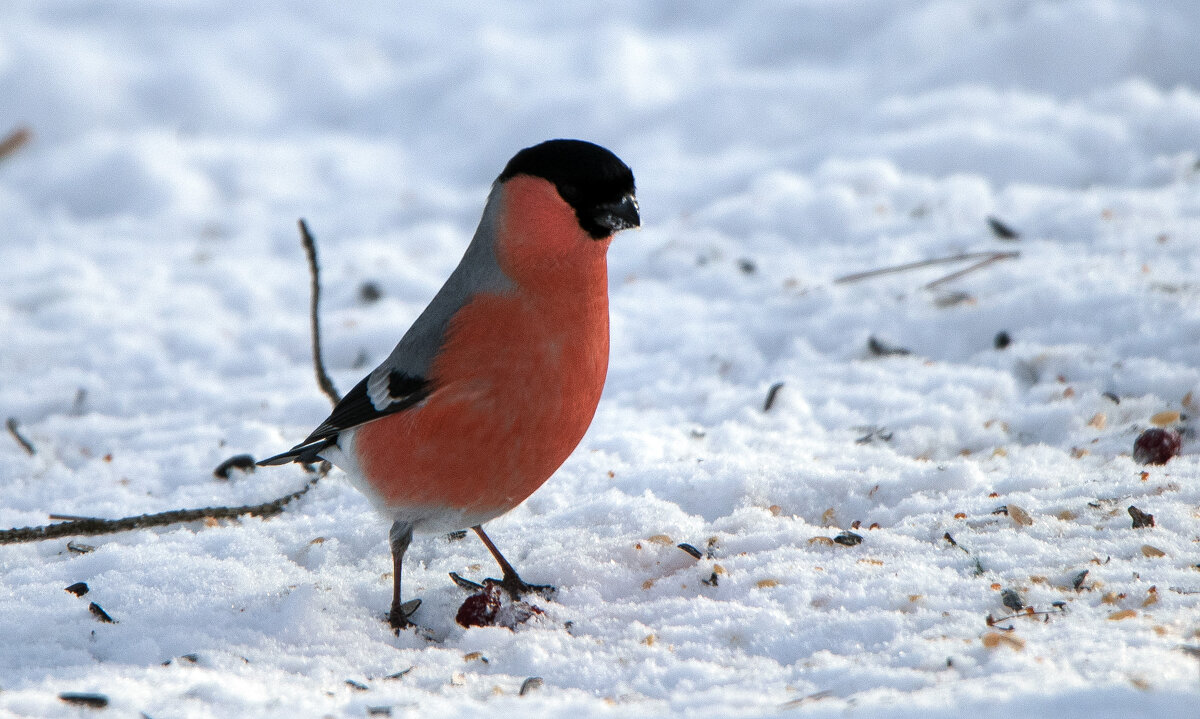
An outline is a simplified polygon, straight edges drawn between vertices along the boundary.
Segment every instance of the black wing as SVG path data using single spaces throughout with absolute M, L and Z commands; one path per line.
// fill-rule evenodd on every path
M 391 370 L 386 377 L 386 389 L 373 401 L 369 387 L 373 373 L 362 380 L 336 405 L 329 417 L 316 428 L 305 440 L 286 452 L 258 462 L 259 466 L 278 465 L 294 462 L 313 463 L 321 451 L 336 443 L 338 434 L 342 431 L 409 408 L 424 400 L 432 390 L 431 383 L 426 379 L 412 376 L 398 370 Z M 377 400 L 383 407 L 376 405 Z

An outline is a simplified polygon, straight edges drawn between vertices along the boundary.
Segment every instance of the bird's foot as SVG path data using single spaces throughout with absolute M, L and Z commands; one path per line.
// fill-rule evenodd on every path
M 450 576 L 457 586 L 466 591 L 473 592 L 483 591 L 489 586 L 498 586 L 505 590 L 513 600 L 519 599 L 528 593 L 535 593 L 546 599 L 552 599 L 557 590 L 556 586 L 548 585 L 537 585 L 526 583 L 516 573 L 505 575 L 504 579 L 487 578 L 482 584 L 466 578 L 454 572 L 450 572 Z
M 394 632 L 398 635 L 401 630 L 418 627 L 408 619 L 417 611 L 421 603 L 421 599 L 413 599 L 397 605 L 393 605 L 387 616 L 387 620 Z
M 501 580 L 488 579 L 484 581 L 499 584 L 514 599 L 519 599 L 526 594 L 535 593 L 546 599 L 552 599 L 557 590 L 556 586 L 548 585 L 538 585 L 525 583 L 515 572 L 510 574 L 506 573 Z

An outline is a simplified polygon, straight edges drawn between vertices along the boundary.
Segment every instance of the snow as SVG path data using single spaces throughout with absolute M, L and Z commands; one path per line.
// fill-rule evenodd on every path
M 428 636 L 390 633 L 382 619 L 391 593 L 385 523 L 336 471 L 278 516 L 78 538 L 96 551 L 70 553 L 65 539 L 0 547 L 0 716 L 103 715 L 59 700 L 61 692 L 101 692 L 113 716 L 360 716 L 384 706 L 395 716 L 666 716 L 1061 717 L 1192 716 L 1200 696 L 1200 462 L 1192 419 L 1200 410 L 1200 69 L 1200 7 L 1189 0 L 1060 0 L 546 4 L 449 2 L 399 9 L 392 3 L 11 2 L 0 33 L 0 134 L 28 125 L 34 140 L 1 162 L 0 406 L 38 453 L 0 436 L 0 527 L 46 524 L 50 513 L 106 517 L 271 500 L 308 481 L 298 466 L 214 479 L 211 469 L 236 452 L 265 457 L 299 440 L 329 411 L 311 376 L 306 277 L 294 221 L 307 217 L 320 245 L 328 364 L 344 390 L 387 353 L 460 258 L 492 180 L 515 150 L 554 136 L 582 137 L 611 147 L 636 171 L 645 228 L 618 236 L 610 253 L 613 336 L 610 378 L 592 430 L 552 481 L 488 530 L 528 581 L 559 586 L 543 614 L 516 628 L 460 628 L 453 617 L 466 596 L 446 575 L 494 576 L 492 562 L 475 538 L 417 537 L 405 576 Z M 1129 457 L 1135 437 L 1162 411 L 1182 412 L 1183 453 L 1163 466 L 1139 466 Z M 925 291 L 959 263 L 838 284 L 850 273 L 966 252 L 1021 253 Z M 985 623 L 1004 615 L 1003 588 L 1045 615 Z M 1133 530 L 1127 506 L 1155 515 L 1155 526 Z M 1020 232 L 1016 242 L 996 238 L 988 216 Z M 912 354 L 873 357 L 869 338 Z M 855 547 L 828 541 L 846 529 L 864 537 Z M 363 282 L 380 287 L 378 303 L 359 299 Z M 91 601 L 118 621 L 98 622 Z M 62 591 L 83 580 L 86 597 Z

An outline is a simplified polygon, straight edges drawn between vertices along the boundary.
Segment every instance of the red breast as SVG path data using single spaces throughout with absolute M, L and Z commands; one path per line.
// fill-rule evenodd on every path
M 365 478 L 389 507 L 442 507 L 479 515 L 497 515 L 514 507 L 536 490 L 569 457 L 591 422 L 604 385 L 609 351 L 606 251 L 611 239 L 594 239 L 581 229 L 574 210 L 560 197 L 552 182 L 522 175 L 505 182 L 502 209 L 496 221 L 496 256 L 501 268 L 515 287 L 506 293 L 477 295 L 455 314 L 429 376 L 436 390 L 420 405 L 360 426 L 354 445 Z

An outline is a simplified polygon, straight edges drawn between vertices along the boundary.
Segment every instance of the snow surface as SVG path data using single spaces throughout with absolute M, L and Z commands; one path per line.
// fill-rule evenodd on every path
M 554 136 L 583 137 L 611 147 L 636 170 L 645 229 L 619 236 L 610 253 L 613 330 L 610 381 L 583 445 L 543 490 L 488 528 L 528 581 L 556 583 L 558 597 L 518 630 L 458 627 L 453 615 L 465 596 L 446 573 L 482 578 L 496 571 L 475 538 L 418 537 L 409 555 L 405 591 L 425 600 L 416 617 L 434 638 L 390 633 L 382 620 L 391 591 L 385 523 L 336 471 L 278 518 L 187 525 L 84 539 L 94 552 L 69 553 L 66 540 L 0 546 L 0 714 L 24 716 L 362 716 L 386 706 L 394 717 L 543 716 L 1196 717 L 1200 636 L 1200 456 L 1189 419 L 1200 412 L 1200 5 L 1191 0 L 926 0 L 429 4 L 14 1 L 0 25 L 0 134 L 27 124 L 34 141 L 1 163 L 0 414 L 16 418 L 37 454 L 0 435 L 0 527 L 46 524 L 51 513 L 114 517 L 178 508 L 266 501 L 305 484 L 299 466 L 213 479 L 212 468 L 238 451 L 266 457 L 304 436 L 329 410 L 310 373 L 306 276 L 294 220 L 308 218 L 323 256 L 327 358 L 342 390 L 385 355 L 455 265 L 476 223 L 488 185 L 514 150 Z M 941 266 L 838 285 L 840 275 L 965 251 L 1021 252 L 927 291 L 921 286 L 964 265 Z M 1184 453 L 1161 468 L 1134 464 L 1131 444 L 1157 412 L 1183 412 Z M 1003 589 L 1048 615 L 985 623 L 1004 614 Z M 111 702 L 102 712 L 61 702 L 60 692 L 102 692 Z M 1129 505 L 1155 515 L 1155 528 L 1131 529 Z M 1005 243 L 987 228 L 992 215 L 1022 235 Z M 869 337 L 913 354 L 872 357 Z M 857 547 L 827 541 L 859 520 Z M 383 291 L 378 303 L 359 299 L 365 281 Z M 92 591 L 80 599 L 62 589 L 82 580 Z M 710 549 L 697 561 L 675 544 Z M 97 622 L 92 600 L 118 621 Z

